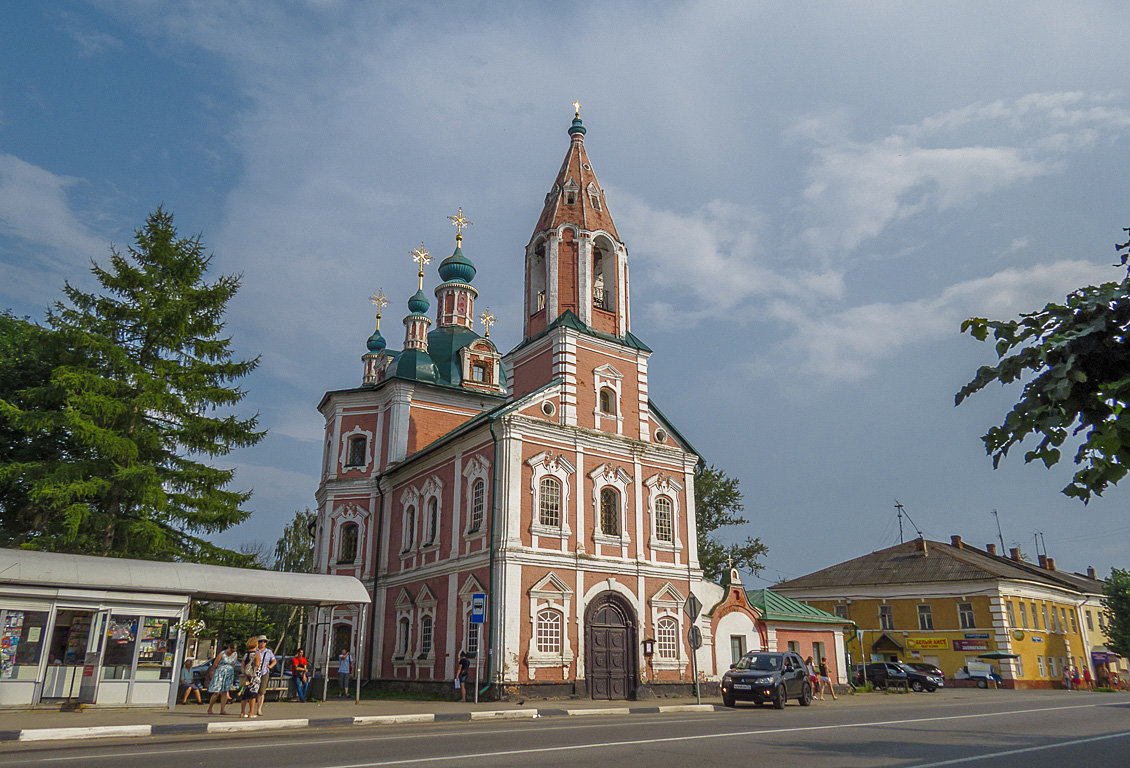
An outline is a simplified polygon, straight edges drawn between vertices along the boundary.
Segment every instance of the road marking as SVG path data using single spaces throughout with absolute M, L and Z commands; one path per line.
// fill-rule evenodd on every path
M 1053 744 L 1002 751 L 918 765 L 913 768 L 937 768 L 944 766 L 957 765 L 987 759 L 1016 755 L 1058 748 L 1130 736 L 1130 731 L 1072 740 Z
M 327 765 L 322 768 L 381 768 L 385 766 L 408 765 L 448 761 L 532 755 L 555 752 L 598 749 L 714 739 L 796 733 L 934 722 L 1057 711 L 1098 707 L 1102 704 L 1089 704 L 1063 707 L 1048 707 L 992 713 L 984 713 L 845 724 L 769 729 L 713 734 L 705 734 L 560 746 L 470 753 L 441 756 L 410 758 L 384 761 Z

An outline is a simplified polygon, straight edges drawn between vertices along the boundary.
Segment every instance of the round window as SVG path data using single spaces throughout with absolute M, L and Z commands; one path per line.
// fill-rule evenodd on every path
M 556 411 L 555 405 L 551 401 L 546 401 L 542 403 L 541 408 L 543 414 L 550 417 L 554 415 Z
M 654 433 L 655 441 L 659 443 L 665 443 L 668 436 L 666 431 L 661 428 L 657 428 Z

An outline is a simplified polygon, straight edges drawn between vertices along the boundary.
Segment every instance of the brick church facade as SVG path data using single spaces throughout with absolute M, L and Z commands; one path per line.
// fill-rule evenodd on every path
M 573 119 L 569 147 L 525 251 L 523 340 L 505 355 L 475 329 L 474 262 L 462 253 L 461 226 L 454 253 L 439 264 L 434 315 L 423 287 L 425 261 L 421 255 L 420 290 L 408 300 L 403 350 L 390 350 L 379 328 L 368 341 L 361 386 L 328 392 L 318 406 L 325 418 L 324 460 L 319 488 L 316 560 L 319 571 L 355 575 L 370 589 L 374 601 L 367 617 L 344 607 L 320 616 L 310 639 L 311 648 L 358 651 L 363 677 L 382 681 L 451 682 L 462 650 L 473 654 L 485 686 L 609 698 L 636 698 L 654 686 L 690 682 L 692 675 L 683 602 L 702 585 L 697 557 L 693 476 L 700 457 L 649 400 L 649 348 L 630 331 L 628 258 L 585 150 L 582 120 Z M 484 624 L 470 623 L 472 594 L 488 595 Z

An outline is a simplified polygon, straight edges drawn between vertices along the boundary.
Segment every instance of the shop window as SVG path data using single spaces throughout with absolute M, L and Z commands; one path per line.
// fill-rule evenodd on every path
M 616 416 L 616 396 L 614 391 L 609 388 L 602 388 L 599 393 L 599 409 L 601 413 L 612 416 Z
M 169 618 L 145 617 L 141 624 L 141 631 L 138 644 L 136 680 L 172 680 L 173 664 L 173 652 Z
M 550 653 L 559 654 L 562 650 L 562 616 L 560 612 L 552 609 L 546 609 L 539 612 L 536 619 L 536 648 L 538 653 Z
M 920 604 L 918 607 L 918 621 L 920 630 L 933 630 L 934 626 L 933 624 L 931 606 L 927 604 Z
M 619 495 L 615 489 L 607 487 L 601 490 L 600 497 L 600 517 L 601 531 L 604 535 L 613 536 L 620 536 L 620 510 Z
M 421 620 L 421 658 L 426 658 L 430 656 L 432 652 L 433 636 L 433 618 L 429 615 L 424 615 Z
M 350 522 L 341 526 L 341 538 L 338 563 L 354 563 L 357 557 L 359 526 L 355 523 Z
M 431 546 L 435 544 L 438 533 L 438 500 L 433 495 L 428 502 L 427 534 L 425 546 Z
M 561 527 L 561 483 L 556 477 L 543 477 L 539 485 L 539 520 L 542 525 L 557 528 Z
M 35 680 L 42 655 L 42 650 L 46 642 L 46 628 L 48 611 L 28 611 L 8 610 L 0 612 L 0 680 Z
M 678 621 L 671 617 L 663 617 L 658 620 L 656 634 L 656 649 L 659 657 L 665 659 L 678 659 Z
M 674 542 L 673 527 L 673 506 L 671 500 L 665 496 L 656 497 L 655 504 L 655 530 L 657 539 L 664 542 Z
M 879 615 L 880 629 L 885 630 L 893 630 L 893 614 L 891 606 L 883 605 L 879 607 Z
M 483 524 L 484 519 L 485 501 L 485 481 L 480 478 L 473 482 L 471 492 L 471 506 L 470 523 L 469 532 L 476 532 L 480 530 Z
M 972 604 L 968 603 L 959 603 L 958 607 L 960 627 L 963 629 L 971 629 L 975 627 L 975 616 Z
M 103 657 L 102 675 L 103 679 L 112 680 L 130 679 L 133 666 L 133 658 L 137 640 L 139 621 L 140 617 L 112 615 L 107 630 L 105 649 Z
M 362 466 L 366 463 L 365 458 L 367 441 L 365 436 L 354 436 L 349 438 L 348 445 L 348 453 L 346 466 L 353 467 Z

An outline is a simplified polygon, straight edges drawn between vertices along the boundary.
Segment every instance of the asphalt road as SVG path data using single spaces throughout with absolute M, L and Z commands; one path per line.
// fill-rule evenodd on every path
M 761 708 L 697 714 L 561 717 L 522 721 L 322 729 L 249 736 L 219 736 L 87 742 L 50 747 L 11 745 L 0 749 L 0 764 L 7 766 L 81 766 L 85 768 L 136 768 L 204 766 L 335 768 L 377 768 L 381 766 L 531 766 L 622 765 L 628 768 L 690 766 L 802 765 L 806 768 L 829 766 L 1057 766 L 1113 768 L 1130 765 L 1130 695 L 1053 692 L 951 692 L 894 696 L 869 695 L 802 708 L 791 704 L 783 711 Z

